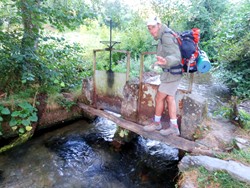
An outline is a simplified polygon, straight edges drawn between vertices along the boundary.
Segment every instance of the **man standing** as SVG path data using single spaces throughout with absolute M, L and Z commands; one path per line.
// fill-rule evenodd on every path
M 153 17 L 147 21 L 147 26 L 150 33 L 154 38 L 154 39 L 158 41 L 156 61 L 154 65 L 160 66 L 163 70 L 163 71 L 160 77 L 161 83 L 158 89 L 155 99 L 155 115 L 152 121 L 149 125 L 144 126 L 144 131 L 149 131 L 160 130 L 161 135 L 169 135 L 171 134 L 180 135 L 180 134 L 177 122 L 177 117 L 175 97 L 176 92 L 182 76 L 182 68 L 180 67 L 181 59 L 181 55 L 178 43 L 176 39 L 170 32 L 171 31 L 166 25 L 162 24 L 158 17 Z M 168 129 L 162 129 L 161 120 L 162 113 L 165 108 L 165 102 L 166 102 L 170 119 L 170 125 Z

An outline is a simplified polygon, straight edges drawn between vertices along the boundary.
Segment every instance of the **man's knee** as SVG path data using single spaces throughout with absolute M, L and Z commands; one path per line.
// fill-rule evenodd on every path
M 164 101 L 167 96 L 168 95 L 162 94 L 164 93 L 157 92 L 156 97 L 155 95 L 155 100 L 158 101 Z
M 168 95 L 166 98 L 167 103 L 174 103 L 175 101 L 175 100 L 174 96 L 172 96 Z

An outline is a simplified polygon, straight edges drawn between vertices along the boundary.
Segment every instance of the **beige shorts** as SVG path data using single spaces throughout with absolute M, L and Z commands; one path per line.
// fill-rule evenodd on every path
M 177 81 L 165 83 L 161 83 L 158 89 L 159 91 L 163 93 L 171 96 L 175 96 L 176 92 L 181 81 L 182 80 L 179 80 Z

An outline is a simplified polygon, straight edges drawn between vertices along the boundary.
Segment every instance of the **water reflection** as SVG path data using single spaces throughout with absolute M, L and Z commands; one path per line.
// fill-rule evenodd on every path
M 161 143 L 145 139 L 139 136 L 131 142 L 123 145 L 120 151 L 115 150 L 111 143 L 116 129 L 116 125 L 108 120 L 99 117 L 95 122 L 91 123 L 82 120 L 60 129 L 49 132 L 31 140 L 23 145 L 15 148 L 1 155 L 0 156 L 0 187 L 12 188 L 41 187 L 91 187 L 95 188 L 140 187 L 174 187 L 175 182 L 174 178 L 177 176 L 178 170 L 176 165 L 178 157 L 178 150 Z

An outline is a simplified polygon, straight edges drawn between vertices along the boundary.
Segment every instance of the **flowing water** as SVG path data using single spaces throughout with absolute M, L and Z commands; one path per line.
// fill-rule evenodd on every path
M 70 188 L 82 188 L 86 187 L 95 188 L 107 188 L 160 187 L 174 187 L 178 171 L 177 167 L 178 157 L 178 150 L 161 143 L 145 139 L 139 136 L 131 142 L 124 144 L 118 151 L 112 144 L 113 138 L 116 128 L 114 123 L 102 118 L 98 118 L 94 122 L 90 123 L 84 120 L 80 120 L 64 127 L 45 133 L 35 137 L 26 143 L 0 155 L 0 188 L 43 188 L 47 187 Z

